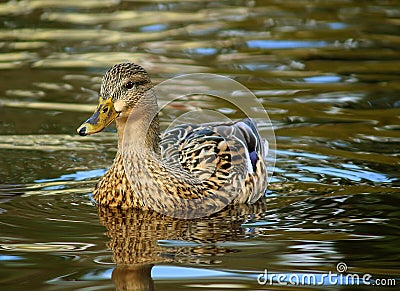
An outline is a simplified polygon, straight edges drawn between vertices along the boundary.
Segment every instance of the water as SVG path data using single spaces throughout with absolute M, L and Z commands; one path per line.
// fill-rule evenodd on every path
M 399 219 L 400 73 L 400 1 L 206 1 L 164 2 L 142 1 L 38 1 L 7 1 L 0 4 L 0 103 L 0 284 L 4 290 L 107 290 L 128 288 L 142 290 L 232 290 L 279 289 L 283 287 L 258 285 L 257 276 L 267 270 L 272 273 L 298 273 L 323 274 L 336 271 L 338 262 L 346 263 L 350 274 L 372 274 L 374 278 L 400 278 Z M 128 60 L 134 61 L 146 68 L 156 83 L 183 73 L 217 73 L 233 78 L 252 90 L 267 109 L 275 130 L 278 151 L 275 171 L 265 201 L 250 207 L 234 208 L 205 219 L 183 221 L 139 211 L 115 212 L 95 208 L 88 195 L 115 155 L 116 135 L 114 126 L 97 135 L 83 138 L 75 135 L 75 130 L 94 110 L 102 74 L 112 64 Z M 217 110 L 232 119 L 240 115 L 228 104 L 204 99 L 187 101 L 184 106 L 165 108 L 162 121 L 198 107 Z M 318 288 L 340 290 L 344 286 L 327 286 Z

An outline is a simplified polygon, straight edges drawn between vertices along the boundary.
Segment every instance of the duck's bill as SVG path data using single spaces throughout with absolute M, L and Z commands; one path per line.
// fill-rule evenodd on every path
M 109 125 L 113 121 L 118 117 L 119 113 L 115 109 L 111 98 L 104 100 L 100 97 L 99 100 L 99 104 L 95 111 L 93 115 L 80 126 L 77 130 L 78 134 L 82 136 L 93 134 L 101 131 Z

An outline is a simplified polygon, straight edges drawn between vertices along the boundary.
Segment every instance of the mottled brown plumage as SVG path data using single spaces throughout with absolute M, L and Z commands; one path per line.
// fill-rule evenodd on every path
M 104 76 L 100 93 L 99 105 L 94 114 L 77 130 L 82 136 L 103 130 L 115 118 L 118 132 L 118 152 L 112 165 L 96 186 L 92 197 L 101 205 L 123 208 L 134 208 L 151 209 L 176 216 L 194 217 L 220 210 L 229 203 L 253 203 L 263 196 L 266 188 L 267 173 L 264 159 L 266 143 L 260 136 L 252 120 L 247 119 L 236 122 L 218 124 L 214 123 L 196 125 L 192 124 L 178 126 L 160 135 L 157 115 L 158 111 L 157 101 L 152 83 L 146 71 L 138 65 L 130 63 L 114 65 Z

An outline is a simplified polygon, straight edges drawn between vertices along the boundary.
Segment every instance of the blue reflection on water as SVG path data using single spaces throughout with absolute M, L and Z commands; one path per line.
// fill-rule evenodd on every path
M 349 26 L 344 23 L 337 22 L 333 22 L 331 23 L 327 23 L 328 27 L 333 30 L 337 30 L 344 29 L 348 27 Z
M 204 47 L 199 47 L 197 48 L 192 48 L 187 50 L 188 52 L 193 54 L 208 55 L 214 55 L 218 53 L 218 50 L 216 48 Z
M 140 28 L 140 31 L 145 32 L 152 32 L 161 31 L 166 29 L 166 25 L 162 24 L 154 24 L 152 25 L 144 26 Z
M 152 279 L 165 279 L 184 278 L 215 277 L 219 277 L 236 276 L 236 274 L 228 272 L 216 270 L 185 267 L 169 266 L 155 266 L 152 270 Z
M 358 182 L 363 181 L 361 180 L 380 183 L 387 183 L 392 182 L 395 180 L 387 175 L 369 170 L 361 167 L 355 164 L 349 163 L 332 164 L 330 161 L 333 157 L 306 152 L 294 152 L 286 150 L 277 151 L 278 155 L 295 157 L 298 158 L 306 158 L 308 164 L 298 163 L 295 166 L 302 172 L 288 173 L 278 167 L 275 167 L 274 173 L 282 173 L 282 175 L 296 179 L 303 182 L 316 182 L 320 181 L 315 177 L 309 176 L 303 171 L 307 171 L 319 175 L 326 175 L 328 176 L 342 178 Z M 306 165 L 313 163 L 313 160 L 317 160 L 318 164 L 317 166 L 312 166 Z M 300 159 L 296 159 L 296 163 L 300 161 Z
M 303 80 L 308 83 L 337 83 L 341 81 L 342 79 L 342 78 L 338 76 L 334 76 L 330 75 L 331 76 L 316 76 L 305 78 Z
M 20 256 L 8 255 L 0 255 L 0 261 L 12 261 L 23 260 L 24 258 Z
M 290 174 L 286 174 L 287 177 L 291 177 L 297 179 L 298 181 L 305 182 L 319 182 L 319 180 L 315 178 L 311 177 L 307 177 L 302 174 L 292 173 Z
M 101 270 L 97 270 L 89 272 L 83 275 L 81 279 L 84 280 L 94 281 L 95 280 L 107 280 L 111 279 L 113 270 L 113 268 L 109 268 L 111 269 Z
M 331 176 L 343 178 L 355 181 L 367 180 L 373 182 L 389 182 L 393 181 L 385 175 L 364 170 L 349 170 L 341 169 L 330 167 L 308 166 L 300 165 L 299 168 L 313 172 L 319 174 L 323 174 Z
M 286 150 L 277 150 L 277 153 L 280 155 L 286 155 L 291 156 L 304 157 L 313 159 L 317 159 L 326 160 L 331 158 L 331 157 L 324 155 L 312 153 L 306 152 L 294 152 Z M 277 171 L 276 168 L 275 171 Z
M 57 178 L 47 179 L 41 179 L 35 180 L 35 182 L 40 183 L 46 182 L 63 181 L 70 181 L 72 180 L 77 181 L 81 181 L 87 179 L 96 178 L 100 177 L 104 175 L 106 171 L 106 169 L 94 169 L 96 170 L 82 171 L 78 171 L 74 173 L 70 174 L 66 174 L 61 176 Z
M 279 40 L 250 40 L 246 42 L 246 43 L 249 48 L 264 49 L 278 49 L 301 48 L 314 48 L 325 47 L 329 44 L 325 41 L 301 41 Z

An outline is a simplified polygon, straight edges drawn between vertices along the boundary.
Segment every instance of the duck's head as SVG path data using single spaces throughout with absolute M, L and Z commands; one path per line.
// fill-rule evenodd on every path
M 116 64 L 107 71 L 103 78 L 100 92 L 99 103 L 93 115 L 80 126 L 77 130 L 78 134 L 83 136 L 96 133 L 101 131 L 109 125 L 113 121 L 118 118 L 127 118 L 137 103 L 152 86 L 151 80 L 146 71 L 140 66 L 133 63 L 122 63 L 120 64 Z

